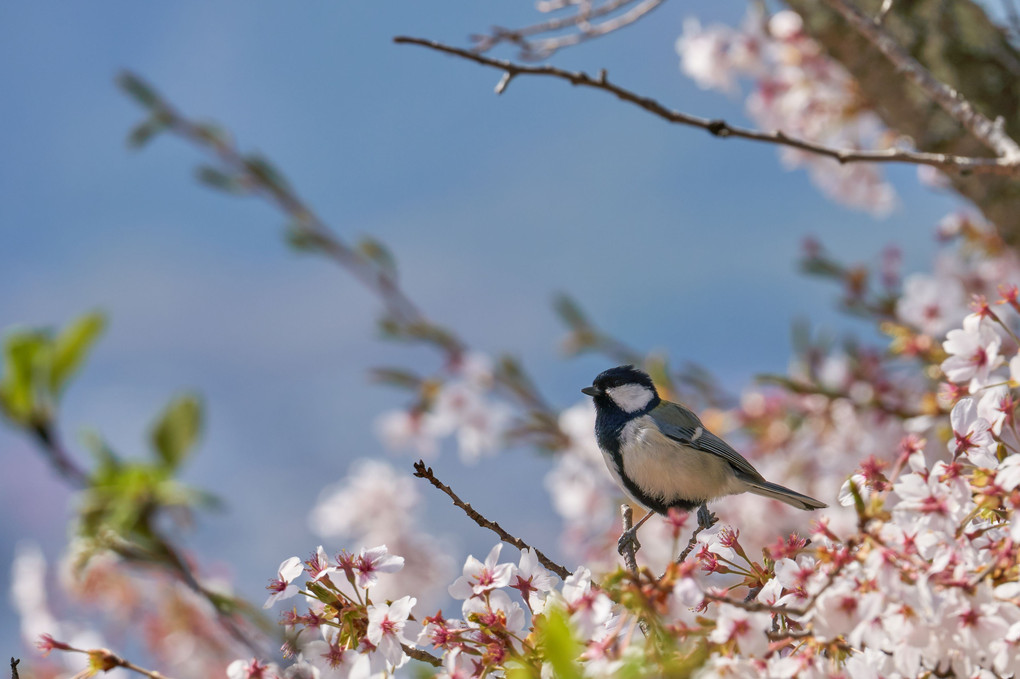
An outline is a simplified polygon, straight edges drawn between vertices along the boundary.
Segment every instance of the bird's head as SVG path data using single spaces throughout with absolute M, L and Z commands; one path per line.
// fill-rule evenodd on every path
M 646 411 L 658 404 L 659 398 L 652 380 L 648 374 L 630 365 L 623 365 L 604 371 L 595 378 L 592 386 L 581 389 L 582 393 L 593 397 L 597 408 L 615 408 L 631 416 Z

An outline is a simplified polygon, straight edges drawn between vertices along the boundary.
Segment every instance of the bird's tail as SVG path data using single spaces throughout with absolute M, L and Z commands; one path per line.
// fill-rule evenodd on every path
M 827 507 L 828 505 L 815 499 L 777 484 L 762 480 L 760 481 L 749 482 L 747 490 L 752 493 L 778 500 L 803 510 L 813 510 Z

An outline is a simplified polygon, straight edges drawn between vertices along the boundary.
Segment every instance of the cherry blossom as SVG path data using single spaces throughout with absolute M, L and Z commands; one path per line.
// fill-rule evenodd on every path
M 991 372 L 1003 364 L 1003 358 L 998 354 L 1002 339 L 986 320 L 977 314 L 971 314 L 964 319 L 963 328 L 949 331 L 943 347 L 950 356 L 940 366 L 950 381 L 958 383 L 969 382 L 970 392 L 975 392 L 989 383 Z
M 401 645 L 413 646 L 414 642 L 407 638 L 406 634 L 410 633 L 408 618 L 416 602 L 415 597 L 405 596 L 389 604 L 379 604 L 368 607 L 368 623 L 366 638 L 391 667 L 399 667 L 407 658 Z
M 267 587 L 272 593 L 265 602 L 263 608 L 267 609 L 273 606 L 276 602 L 294 596 L 298 591 L 298 587 L 290 583 L 300 576 L 304 570 L 300 558 L 295 556 L 287 559 L 280 564 L 276 578 L 272 579 Z
M 482 594 L 490 590 L 505 587 L 510 584 L 513 571 L 513 565 L 509 563 L 498 564 L 499 555 L 503 545 L 499 542 L 490 551 L 483 564 L 473 556 L 469 556 L 463 568 L 463 575 L 456 580 L 449 588 L 450 595 L 456 599 L 465 599 Z
M 393 555 L 388 552 L 386 544 L 369 549 L 362 548 L 360 554 L 354 561 L 353 568 L 356 575 L 356 582 L 358 587 L 367 589 L 378 583 L 378 573 L 395 573 L 404 567 L 404 557 Z

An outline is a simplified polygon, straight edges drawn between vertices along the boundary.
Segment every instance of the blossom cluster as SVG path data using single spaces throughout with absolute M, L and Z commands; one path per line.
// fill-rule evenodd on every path
M 876 114 L 862 104 L 851 76 L 803 31 L 801 16 L 790 10 L 779 11 L 767 19 L 754 5 L 740 28 L 718 24 L 705 27 L 695 18 L 688 19 L 677 44 L 682 70 L 700 86 L 732 94 L 737 91 L 739 78 L 753 79 L 754 87 L 746 102 L 747 113 L 763 130 L 780 130 L 790 135 L 842 149 L 873 149 L 888 145 L 892 139 Z M 882 216 L 888 214 L 896 205 L 896 193 L 874 164 L 857 163 L 840 164 L 833 160 L 784 146 L 780 158 L 790 167 L 805 166 L 814 182 L 826 195 L 840 203 Z
M 448 436 L 455 438 L 462 461 L 470 463 L 501 449 L 511 418 L 512 408 L 501 399 L 493 397 L 494 378 L 491 358 L 483 354 L 472 352 L 462 356 L 448 369 L 452 376 L 443 380 L 414 380 L 418 398 L 410 408 L 391 411 L 383 414 L 376 420 L 376 431 L 387 449 L 398 451 L 409 451 L 424 458 L 434 457 L 438 453 L 440 441 Z

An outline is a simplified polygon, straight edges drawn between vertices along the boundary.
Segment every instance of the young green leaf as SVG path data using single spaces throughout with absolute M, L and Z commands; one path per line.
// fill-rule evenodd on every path
M 85 359 L 92 345 L 105 328 L 106 324 L 105 316 L 97 311 L 77 318 L 57 335 L 53 342 L 52 359 L 49 378 L 49 386 L 52 393 L 56 395 L 62 391 L 70 377 L 75 373 Z
M 202 424 L 202 404 L 195 395 L 183 395 L 172 400 L 160 415 L 151 433 L 152 444 L 158 456 L 167 467 L 172 468 L 179 466 L 195 443 L 200 433 Z
M 582 679 L 583 675 L 578 659 L 583 649 L 581 645 L 574 637 L 565 612 L 556 608 L 547 611 L 537 626 L 538 639 L 546 660 L 552 666 L 553 674 L 557 679 Z
M 38 393 L 39 374 L 46 368 L 50 342 L 46 335 L 37 331 L 17 331 L 8 337 L 4 345 L 4 373 L 0 385 L 0 404 L 4 413 L 15 423 L 23 426 L 29 425 L 32 418 L 38 415 L 37 410 L 44 401 L 43 395 Z

